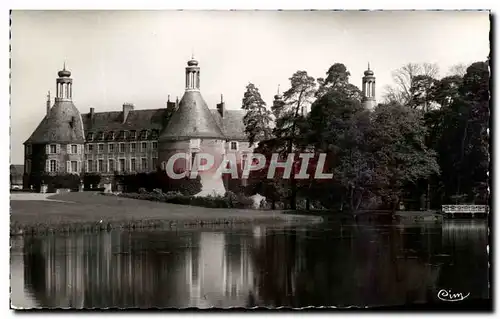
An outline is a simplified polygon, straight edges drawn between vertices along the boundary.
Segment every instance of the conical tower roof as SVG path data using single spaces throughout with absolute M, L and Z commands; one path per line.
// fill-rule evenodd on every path
M 186 73 L 186 90 L 179 104 L 179 106 L 170 119 L 165 129 L 160 136 L 159 140 L 182 140 L 192 138 L 226 139 L 204 100 L 200 92 L 200 68 L 196 60 L 193 58 L 187 62 Z
M 225 139 L 225 138 L 220 128 L 217 124 L 211 112 L 199 91 L 186 91 L 179 104 L 178 108 L 171 117 L 167 126 L 160 136 L 160 140 L 180 140 L 188 138 L 202 138 Z
M 64 64 L 64 69 L 58 72 L 59 78 L 56 79 L 57 86 L 55 103 L 48 113 L 25 143 L 43 144 L 48 143 L 85 143 L 83 122 L 80 113 L 72 101 L 72 80 L 70 77 L 71 73 Z M 47 104 L 50 105 L 50 99 Z
M 79 143 L 85 143 L 83 123 L 80 112 L 78 110 L 71 101 L 57 101 L 54 106 L 50 110 L 50 112 L 41 122 L 26 142 L 27 143 L 41 144 L 48 143 L 68 143 L 72 142 Z

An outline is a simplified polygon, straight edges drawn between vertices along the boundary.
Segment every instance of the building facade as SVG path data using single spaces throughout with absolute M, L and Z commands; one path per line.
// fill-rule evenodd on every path
M 247 139 L 243 122 L 244 110 L 227 110 L 222 97 L 214 109 L 209 109 L 200 92 L 200 68 L 197 60 L 191 59 L 186 68 L 186 86 L 184 95 L 180 101 L 167 101 L 166 106 L 154 109 L 136 109 L 132 103 L 124 103 L 121 111 L 97 112 L 91 107 L 89 113 L 81 114 L 72 101 L 72 73 L 65 68 L 58 72 L 56 96 L 52 106 L 49 93 L 47 100 L 47 114 L 25 143 L 25 175 L 42 172 L 55 175 L 65 173 L 79 174 L 86 173 L 94 173 L 110 177 L 117 173 L 129 173 L 150 172 L 160 168 L 164 169 L 169 158 L 179 151 L 193 156 L 199 152 L 207 152 L 215 156 L 216 162 L 220 162 L 228 153 L 233 153 L 238 161 L 242 162 L 253 150 Z M 190 163 L 185 163 L 184 168 L 190 169 Z M 27 178 L 24 187 L 29 188 Z
M 73 82 L 70 71 L 63 67 L 56 80 L 56 94 L 53 105 L 49 93 L 46 104 L 46 115 L 28 139 L 24 142 L 25 151 L 24 175 L 46 173 L 55 175 L 65 173 L 77 174 L 88 173 L 96 173 L 106 177 L 111 177 L 118 173 L 129 173 L 150 172 L 160 168 L 165 169 L 169 158 L 178 152 L 188 154 L 186 161 L 176 160 L 177 168 L 190 170 L 195 153 L 209 153 L 215 157 L 215 168 L 229 154 L 233 155 L 241 166 L 256 145 L 249 145 L 243 122 L 244 110 L 227 110 L 221 94 L 221 101 L 211 110 L 203 99 L 200 89 L 200 68 L 197 60 L 192 59 L 187 62 L 185 73 L 185 91 L 181 100 L 167 101 L 165 106 L 154 109 L 136 109 L 133 103 L 123 103 L 121 111 L 97 112 L 91 107 L 90 112 L 82 114 L 73 103 L 72 94 Z M 371 110 L 375 105 L 375 79 L 373 71 L 368 67 L 362 81 L 363 104 Z M 214 178 L 214 169 L 201 175 L 204 193 L 224 193 L 221 177 Z M 282 96 L 278 93 L 274 98 L 273 105 L 284 103 Z M 23 188 L 30 188 L 29 178 L 25 178 Z

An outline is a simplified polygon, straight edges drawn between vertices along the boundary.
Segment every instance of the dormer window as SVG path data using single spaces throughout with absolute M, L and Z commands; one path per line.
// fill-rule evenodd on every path
M 155 130 L 152 130 L 151 137 L 153 139 L 157 139 L 159 134 L 159 131 L 157 129 L 153 129 Z
M 87 134 L 87 140 L 89 141 L 93 141 L 94 137 L 94 133 L 92 132 L 91 132 Z
M 137 136 L 136 135 L 136 131 L 134 130 L 132 131 L 130 131 L 130 139 L 131 139 L 135 140 Z
M 119 138 L 121 139 L 125 139 L 126 137 L 126 132 L 124 131 L 120 131 L 120 135 Z
M 142 130 L 141 133 L 141 139 L 147 139 L 148 134 L 146 133 L 148 133 L 147 130 Z
M 238 143 L 235 141 L 231 141 L 230 144 L 230 149 L 233 150 L 237 150 L 238 148 Z
M 113 131 L 109 133 L 109 138 L 110 140 L 114 140 L 115 138 L 115 132 Z
M 98 139 L 102 141 L 103 139 L 104 141 L 104 132 L 99 132 Z

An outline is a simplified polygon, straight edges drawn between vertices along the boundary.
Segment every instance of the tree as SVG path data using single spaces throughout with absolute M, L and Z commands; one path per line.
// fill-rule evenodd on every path
M 307 108 L 311 105 L 313 99 L 316 91 L 316 82 L 314 78 L 308 75 L 306 71 L 296 71 L 290 79 L 291 86 L 288 90 L 284 92 L 284 103 L 281 110 L 276 110 L 280 115 L 276 122 L 274 133 L 276 137 L 286 142 L 286 149 L 282 149 L 282 153 L 285 157 L 298 149 L 293 146 L 303 146 L 304 144 L 301 132 L 306 126 L 305 116 Z M 290 181 L 291 190 L 290 191 L 290 209 L 296 209 L 296 182 L 292 175 Z
M 421 64 L 413 63 L 407 63 L 399 69 L 395 70 L 392 74 L 394 85 L 386 87 L 386 91 L 384 98 L 386 103 L 396 102 L 402 105 L 409 105 L 412 100 L 412 86 L 414 85 L 415 77 L 419 76 L 423 76 L 431 78 L 436 78 L 439 72 L 439 68 L 436 64 L 426 63 Z
M 467 65 L 463 63 L 459 63 L 450 67 L 448 71 L 448 75 L 451 76 L 455 76 L 462 77 L 466 74 L 467 70 Z
M 243 121 L 245 126 L 245 132 L 249 140 L 250 146 L 257 140 L 266 140 L 271 137 L 272 131 L 270 127 L 271 119 L 271 112 L 266 108 L 266 104 L 263 100 L 257 87 L 253 84 L 249 83 L 246 88 L 242 102 L 242 109 L 246 111 Z
M 315 181 L 314 186 L 322 185 L 320 190 L 316 186 L 309 190 L 322 197 L 322 203 L 330 208 L 336 201 L 341 203 L 340 207 L 343 208 L 343 202 L 348 203 L 351 209 L 357 209 L 361 204 L 361 199 L 365 194 L 363 185 L 366 181 L 366 174 L 369 170 L 367 162 L 369 155 L 367 151 L 364 135 L 367 128 L 370 124 L 369 119 L 369 112 L 363 109 L 360 99 L 353 95 L 353 87 L 359 91 L 356 87 L 347 83 L 343 85 L 335 85 L 329 86 L 325 93 L 314 102 L 308 119 L 310 132 L 307 136 L 309 144 L 313 146 L 316 153 L 327 153 L 327 171 L 334 173 L 334 179 L 320 184 Z M 336 78 L 346 78 L 338 76 Z
M 398 206 L 405 184 L 416 184 L 419 180 L 424 180 L 433 174 L 439 174 L 439 167 L 436 160 L 436 153 L 432 150 L 427 148 L 425 144 L 426 129 L 424 125 L 422 114 L 415 110 L 393 103 L 394 104 L 379 105 L 374 112 L 371 128 L 366 140 L 371 146 L 374 162 L 373 161 L 374 175 L 373 192 L 383 198 L 385 203 L 390 203 L 393 210 Z
M 349 83 L 350 72 L 349 72 L 344 64 L 340 63 L 335 63 L 330 67 L 326 73 L 327 76 L 326 79 L 320 78 L 317 79 L 319 87 L 316 93 L 316 97 L 319 98 L 325 94 L 333 89 L 343 89 L 346 94 L 351 97 L 355 99 L 359 99 L 361 102 L 362 96 L 361 91 L 355 86 Z

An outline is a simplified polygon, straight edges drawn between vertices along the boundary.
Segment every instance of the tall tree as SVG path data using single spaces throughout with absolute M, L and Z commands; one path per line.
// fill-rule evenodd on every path
M 361 100 L 362 96 L 361 92 L 356 86 L 349 83 L 350 72 L 349 72 L 344 64 L 340 63 L 335 63 L 330 67 L 326 73 L 326 78 L 319 78 L 317 79 L 319 86 L 315 96 L 319 98 L 333 89 L 343 89 L 345 93 L 353 98 Z
M 301 134 L 306 124 L 305 117 L 306 111 L 312 103 L 316 90 L 316 82 L 314 78 L 308 75 L 306 71 L 296 71 L 290 79 L 291 88 L 284 92 L 284 102 L 280 108 L 274 111 L 281 116 L 277 118 L 274 133 L 279 140 L 286 142 L 282 145 L 286 148 L 281 150 L 285 157 L 304 145 L 303 135 Z M 290 209 L 296 209 L 296 182 L 292 175 L 290 182 Z
M 262 98 L 258 89 L 253 83 L 249 83 L 246 88 L 242 102 L 242 109 L 246 111 L 243 121 L 245 126 L 245 132 L 249 140 L 250 146 L 257 140 L 266 140 L 270 138 L 272 134 L 272 129 L 270 128 L 271 118 L 271 112 L 267 109 L 266 104 Z
M 426 179 L 433 174 L 438 174 L 439 170 L 435 152 L 425 145 L 426 130 L 421 112 L 393 103 L 377 107 L 374 113 L 370 132 L 367 137 L 367 142 L 370 143 L 374 160 L 373 166 L 374 172 L 373 192 L 384 198 L 384 203 L 391 203 L 391 208 L 395 210 L 403 193 L 403 187 L 407 184 L 413 184 Z
M 395 102 L 404 105 L 410 105 L 412 98 L 412 86 L 414 85 L 415 77 L 419 76 L 423 76 L 432 78 L 436 78 L 439 72 L 439 68 L 436 64 L 426 63 L 421 64 L 415 63 L 408 63 L 403 66 L 392 73 L 394 84 L 393 86 L 387 86 L 384 98 L 386 103 Z

